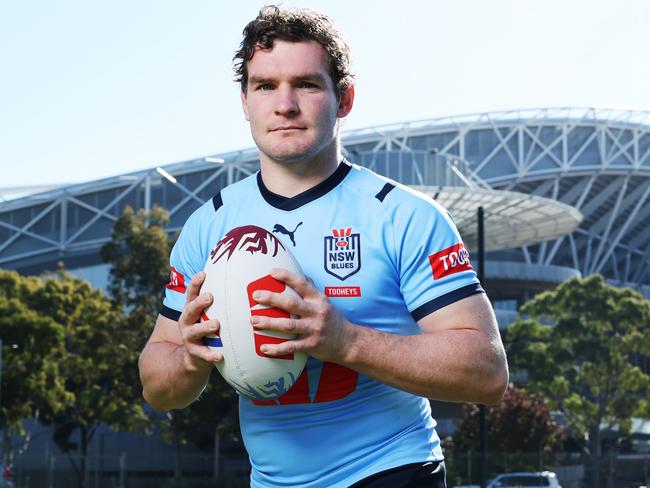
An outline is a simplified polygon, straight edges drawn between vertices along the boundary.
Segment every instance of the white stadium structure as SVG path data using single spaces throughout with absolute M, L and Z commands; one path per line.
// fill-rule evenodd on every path
M 476 238 L 473 214 L 463 213 L 462 203 L 473 195 L 494 193 L 518 195 L 507 207 L 495 200 L 483 199 L 487 235 L 498 217 L 501 226 L 509 227 L 513 245 L 502 242 L 486 255 L 485 283 L 504 327 L 516 313 L 517 306 L 537 292 L 551 287 L 571 276 L 600 273 L 612 284 L 634 287 L 650 297 L 650 112 L 582 108 L 505 111 L 418 121 L 343 132 L 344 151 L 348 159 L 404 184 L 420 187 L 449 207 L 472 248 Z M 57 266 L 58 262 L 101 287 L 106 285 L 107 270 L 98 253 L 102 245 L 109 240 L 111 227 L 126 205 L 146 209 L 158 204 L 170 212 L 170 234 L 179 230 L 190 213 L 224 186 L 253 173 L 260 167 L 256 149 L 251 148 L 89 182 L 60 188 L 0 202 L 0 267 L 34 275 Z M 522 246 L 518 243 L 535 240 L 534 229 L 561 223 L 552 240 Z M 555 213 L 535 212 L 552 200 L 561 211 Z

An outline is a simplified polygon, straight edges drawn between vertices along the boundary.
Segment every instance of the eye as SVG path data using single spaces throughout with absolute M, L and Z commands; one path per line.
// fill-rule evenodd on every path
M 298 86 L 300 87 L 298 88 L 313 89 L 319 89 L 320 87 L 316 83 L 308 81 L 301 81 Z
M 255 88 L 256 91 L 268 91 L 273 89 L 273 85 L 272 85 L 269 83 L 260 83 L 262 84 L 258 84 Z

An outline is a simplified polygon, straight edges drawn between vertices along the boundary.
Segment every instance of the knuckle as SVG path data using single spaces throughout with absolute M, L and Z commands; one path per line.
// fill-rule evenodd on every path
M 294 331 L 297 329 L 297 325 L 296 321 L 294 317 L 291 317 L 288 322 L 287 329 L 289 331 Z
M 299 304 L 299 300 L 298 298 L 294 296 L 289 296 L 291 297 L 287 297 L 287 308 L 292 309 L 296 308 Z
M 182 334 L 184 338 L 188 338 L 192 337 L 193 334 L 195 329 L 195 326 L 191 324 L 188 324 L 187 326 L 182 329 Z
M 187 311 L 184 311 L 180 316 L 178 322 L 179 326 L 183 326 L 180 328 L 184 329 L 187 324 L 188 326 L 189 322 L 187 314 Z
M 316 316 L 317 317 L 322 320 L 326 320 L 329 316 L 329 309 L 326 305 L 321 303 L 316 306 L 314 312 Z

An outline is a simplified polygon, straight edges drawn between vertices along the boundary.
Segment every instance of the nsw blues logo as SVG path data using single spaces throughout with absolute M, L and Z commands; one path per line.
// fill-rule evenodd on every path
M 360 233 L 352 234 L 352 228 L 346 228 L 344 229 L 333 229 L 331 236 L 324 236 L 324 263 L 325 271 L 341 280 L 344 280 L 358 272 L 361 268 L 361 256 Z

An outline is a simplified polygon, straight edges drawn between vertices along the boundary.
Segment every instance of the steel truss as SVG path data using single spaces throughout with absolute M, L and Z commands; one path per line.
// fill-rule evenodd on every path
M 517 191 L 555 199 L 578 208 L 584 217 L 579 228 L 569 236 L 534 246 L 491 254 L 488 258 L 576 268 L 583 274 L 601 273 L 614 282 L 635 286 L 650 285 L 650 116 L 649 112 L 568 108 L 526 110 L 479 114 L 397 124 L 348 132 L 343 136 L 344 150 L 348 158 L 405 184 L 422 185 L 461 185 Z M 137 208 L 150 208 L 154 203 L 168 208 L 171 216 L 170 231 L 178 230 L 188 215 L 223 186 L 250 174 L 259 168 L 256 151 L 252 149 L 219 155 L 226 162 L 219 166 L 200 159 L 163 167 L 177 182 L 168 181 L 153 169 L 0 203 L 0 266 L 19 268 L 40 262 L 51 262 L 76 253 L 97 253 L 99 246 L 108 240 L 111 225 L 127 204 Z
M 600 273 L 615 283 L 635 286 L 650 285 L 650 113 L 591 109 L 542 109 L 482 114 L 380 127 L 357 132 L 346 139 L 346 147 L 369 167 L 382 170 L 382 162 L 399 148 L 399 156 L 393 155 L 393 159 L 403 166 L 409 159 L 418 160 L 418 152 L 463 161 L 463 172 L 475 185 L 522 192 L 559 200 L 580 210 L 584 218 L 579 228 L 571 234 L 562 238 L 517 250 L 489 254 L 489 258 L 515 260 L 533 264 L 554 265 L 576 268 L 583 274 Z M 390 169 L 384 173 L 407 184 L 420 184 L 420 171 L 411 182 Z
M 173 174 L 169 179 L 161 175 L 156 168 L 140 172 L 67 188 L 5 203 L 0 208 L 0 266 L 18 269 L 41 262 L 49 264 L 71 256 L 89 254 L 98 256 L 99 247 L 110 240 L 110 229 L 126 206 L 138 209 L 151 209 L 154 204 L 168 208 L 171 223 L 168 232 L 177 232 L 192 211 L 214 195 L 221 188 L 258 171 L 259 164 L 238 161 L 236 156 L 220 165 L 199 160 L 167 167 Z

